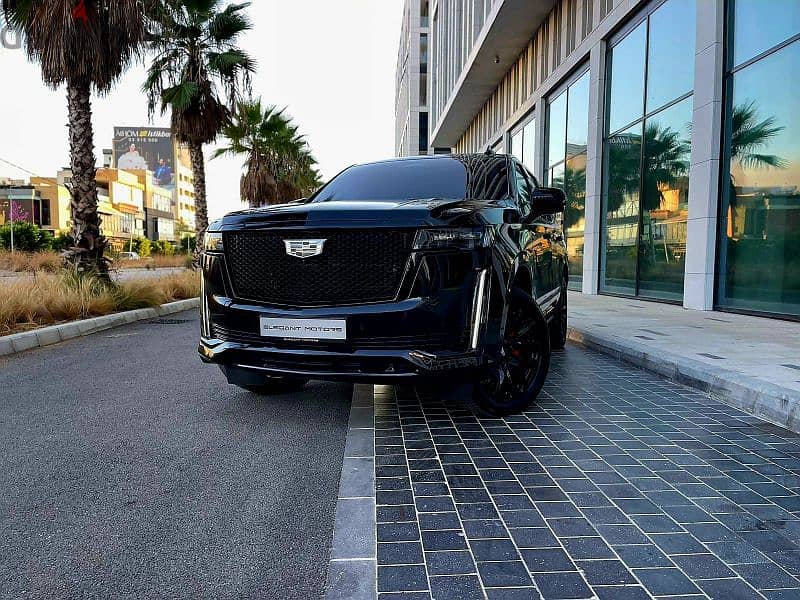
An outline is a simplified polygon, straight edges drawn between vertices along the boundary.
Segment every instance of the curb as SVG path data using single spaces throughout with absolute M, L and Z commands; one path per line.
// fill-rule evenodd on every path
M 375 427 L 374 386 L 370 384 L 355 384 L 353 391 L 335 518 L 333 539 L 328 568 L 324 600 L 377 600 L 377 543 L 375 469 Z
M 133 310 L 45 327 L 31 331 L 0 337 L 0 357 L 7 356 L 33 349 L 43 347 L 128 324 L 188 310 L 199 308 L 199 298 L 193 298 L 165 304 L 157 307 Z
M 738 372 L 710 365 L 620 337 L 611 335 L 603 336 L 570 326 L 568 338 L 573 342 L 660 375 L 668 379 L 688 386 L 709 394 L 719 401 L 792 431 L 800 433 L 800 398 L 794 390 L 754 379 Z

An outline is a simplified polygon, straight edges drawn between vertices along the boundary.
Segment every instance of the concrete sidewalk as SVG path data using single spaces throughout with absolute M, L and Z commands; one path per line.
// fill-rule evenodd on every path
M 794 431 L 800 431 L 800 323 L 718 312 L 689 311 L 678 306 L 607 296 L 588 296 L 570 292 L 570 339 L 574 342 L 590 347 L 664 375 L 668 378 L 706 391 L 718 399 Z

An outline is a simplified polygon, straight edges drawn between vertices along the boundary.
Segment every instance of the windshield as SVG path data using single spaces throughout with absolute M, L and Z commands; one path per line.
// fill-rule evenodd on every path
M 347 169 L 322 188 L 313 199 L 313 203 L 342 200 L 359 201 L 397 201 L 424 198 L 463 199 L 496 199 L 509 196 L 505 160 L 480 161 L 480 169 L 458 158 L 432 158 L 391 161 L 354 166 Z M 488 173 L 492 184 L 486 186 Z

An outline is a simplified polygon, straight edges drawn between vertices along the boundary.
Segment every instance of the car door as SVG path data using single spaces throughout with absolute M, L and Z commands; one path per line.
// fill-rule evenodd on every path
M 519 241 L 523 259 L 527 264 L 532 276 L 535 298 L 540 305 L 547 300 L 547 296 L 552 289 L 552 276 L 551 253 L 549 247 L 549 242 L 545 237 L 546 230 L 539 224 L 537 219 L 532 222 L 527 219 L 532 212 L 531 199 L 533 188 L 533 183 L 520 163 L 513 161 L 514 177 L 517 196 L 516 200 L 522 220 Z

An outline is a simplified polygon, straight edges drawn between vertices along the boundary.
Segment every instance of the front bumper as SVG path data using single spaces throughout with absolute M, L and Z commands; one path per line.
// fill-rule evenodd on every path
M 483 347 L 488 291 L 488 277 L 479 255 L 421 257 L 416 268 L 417 276 L 406 298 L 387 302 L 350 306 L 295 308 L 277 307 L 239 299 L 233 295 L 224 256 L 205 254 L 203 263 L 202 326 L 199 353 L 204 362 L 220 364 L 233 384 L 238 377 L 253 379 L 267 375 L 355 381 L 393 381 L 458 374 L 463 378 L 478 372 L 483 363 Z M 260 317 L 299 319 L 344 319 L 347 323 L 347 339 L 310 341 L 283 339 L 261 336 Z
M 326 350 L 290 349 L 202 339 L 198 349 L 201 358 L 204 362 L 217 364 L 255 375 L 302 377 L 314 379 L 362 382 L 386 382 L 429 378 L 472 373 L 483 363 L 478 352 L 455 352 L 449 351 L 433 352 L 425 350 L 403 349 L 376 349 L 341 352 Z

